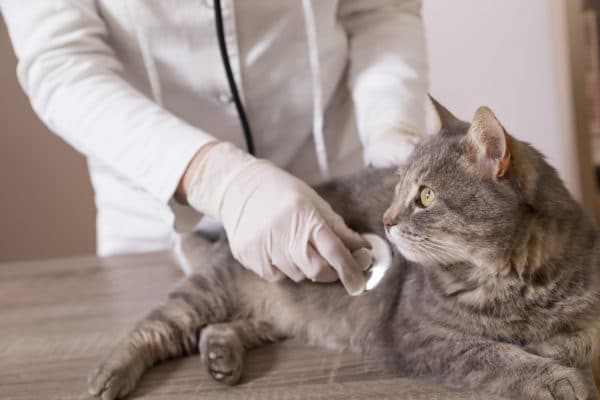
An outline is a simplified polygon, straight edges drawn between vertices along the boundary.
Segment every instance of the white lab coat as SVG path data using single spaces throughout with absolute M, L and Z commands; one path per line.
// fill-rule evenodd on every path
M 216 138 L 246 147 L 223 67 L 215 35 L 214 4 L 208 0 L 0 0 L 0 4 L 19 61 L 17 75 L 37 115 L 56 133 L 87 157 L 97 208 L 97 234 L 99 255 L 170 248 L 178 238 L 175 227 L 186 228 L 197 221 L 198 214 L 172 200 L 173 193 L 190 159 L 206 143 Z M 306 0 L 302 1 L 222 0 L 222 8 L 229 59 L 249 117 L 258 157 L 266 158 L 311 183 L 321 180 L 326 167 L 331 177 L 362 167 L 361 150 L 382 132 L 392 129 L 417 136 L 424 130 L 424 105 L 427 91 L 427 69 L 424 34 L 420 13 L 420 1 L 400 0 Z

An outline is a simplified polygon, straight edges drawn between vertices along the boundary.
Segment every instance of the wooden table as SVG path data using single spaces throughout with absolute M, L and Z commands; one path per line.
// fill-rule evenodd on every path
M 107 258 L 83 257 L 49 261 L 0 264 L 0 399 L 87 399 L 86 376 L 97 362 L 142 315 L 162 300 L 181 274 L 168 253 Z M 169 361 L 154 368 L 144 376 L 131 398 L 166 399 L 345 399 L 494 399 L 488 395 L 449 390 L 429 382 L 395 377 L 384 370 L 374 361 L 359 355 L 337 353 L 308 347 L 296 342 L 285 342 L 251 351 L 247 357 L 245 373 L 240 384 L 232 388 L 213 381 L 206 372 L 197 356 Z

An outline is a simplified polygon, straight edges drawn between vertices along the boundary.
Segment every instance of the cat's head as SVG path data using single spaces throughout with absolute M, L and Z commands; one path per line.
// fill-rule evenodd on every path
M 400 179 L 396 187 L 393 202 L 384 215 L 384 223 L 388 238 L 407 259 L 421 264 L 443 266 L 458 264 L 474 265 L 482 276 L 495 275 L 514 266 L 517 236 L 525 229 L 533 214 L 546 207 L 548 200 L 543 198 L 547 190 L 539 190 L 540 185 L 548 185 L 558 201 L 569 196 L 553 168 L 547 164 L 542 156 L 530 146 L 510 136 L 489 108 L 480 106 L 470 123 L 459 120 L 434 100 L 442 125 L 439 134 L 423 139 L 399 171 Z

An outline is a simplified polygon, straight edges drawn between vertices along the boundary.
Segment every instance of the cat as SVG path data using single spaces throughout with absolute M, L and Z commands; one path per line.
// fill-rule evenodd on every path
M 200 238 L 191 245 L 201 263 L 196 272 L 182 281 L 165 303 L 142 320 L 89 376 L 89 393 L 110 400 L 129 394 L 146 369 L 161 360 L 198 352 L 214 380 L 234 385 L 241 377 L 245 349 L 293 336 L 313 345 L 371 354 L 403 376 L 427 376 L 449 386 L 477 389 L 515 399 L 595 399 L 594 389 L 581 372 L 598 353 L 600 290 L 599 241 L 597 228 L 565 188 L 557 174 L 538 151 L 508 134 L 489 108 L 480 106 L 471 123 L 461 121 L 434 100 L 442 125 L 439 134 L 422 139 L 409 158 L 399 169 L 367 169 L 357 175 L 323 184 L 316 189 L 357 232 L 373 232 L 386 237 L 395 249 L 393 264 L 378 287 L 362 296 L 350 297 L 339 283 L 290 282 L 267 283 L 233 259 L 225 239 L 210 242 Z

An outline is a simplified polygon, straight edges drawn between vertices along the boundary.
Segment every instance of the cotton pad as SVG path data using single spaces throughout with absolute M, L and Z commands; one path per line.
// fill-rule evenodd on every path
M 358 264 L 362 266 L 366 276 L 366 281 L 365 288 L 353 295 L 358 295 L 375 288 L 382 280 L 386 272 L 392 266 L 392 253 L 388 244 L 384 239 L 377 235 L 372 233 L 366 233 L 361 236 L 371 245 L 371 249 L 362 248 L 352 253 L 353 257 L 357 260 Z

